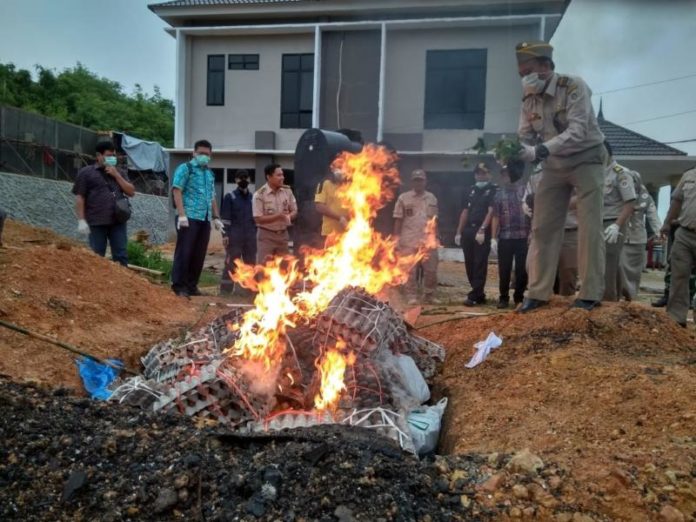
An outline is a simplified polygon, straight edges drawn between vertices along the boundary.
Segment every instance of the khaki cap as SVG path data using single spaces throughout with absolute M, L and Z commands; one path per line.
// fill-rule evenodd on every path
M 549 43 L 541 41 L 525 41 L 516 45 L 516 56 L 519 65 L 532 59 L 541 58 L 546 58 L 552 61 L 553 48 Z
M 418 179 L 426 179 L 426 173 L 424 170 L 420 169 L 416 169 L 412 172 L 411 176 L 411 180 Z

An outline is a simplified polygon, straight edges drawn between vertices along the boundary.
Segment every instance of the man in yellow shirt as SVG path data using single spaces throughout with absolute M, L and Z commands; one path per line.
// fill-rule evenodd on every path
M 349 215 L 347 209 L 343 208 L 341 202 L 337 196 L 336 192 L 339 185 L 343 180 L 343 174 L 339 171 L 335 171 L 323 181 L 318 184 L 314 200 L 317 212 L 322 215 L 321 235 L 325 245 L 327 236 L 332 233 L 337 234 L 341 232 L 345 229 Z

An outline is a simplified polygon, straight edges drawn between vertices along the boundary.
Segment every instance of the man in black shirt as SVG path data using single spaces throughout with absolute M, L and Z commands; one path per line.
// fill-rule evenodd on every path
M 117 160 L 114 144 L 110 142 L 99 142 L 96 147 L 96 163 L 83 168 L 78 172 L 72 191 L 76 198 L 76 211 L 78 219 L 78 233 L 89 234 L 89 243 L 94 253 L 104 257 L 108 240 L 114 261 L 127 267 L 127 228 L 125 222 L 119 223 L 116 218 L 116 201 L 124 197 L 134 197 L 135 189 L 125 172 L 116 168 Z
M 493 202 L 497 188 L 490 180 L 490 172 L 484 163 L 480 163 L 474 168 L 475 183 L 465 191 L 462 203 L 462 209 L 455 237 L 455 244 L 463 249 L 467 277 L 472 288 L 464 302 L 465 306 L 473 306 L 486 303 L 485 287 L 491 239 L 491 223 L 493 211 Z

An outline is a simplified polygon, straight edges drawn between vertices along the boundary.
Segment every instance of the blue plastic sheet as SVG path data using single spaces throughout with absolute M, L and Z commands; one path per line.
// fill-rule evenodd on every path
M 89 358 L 75 359 L 79 374 L 83 382 L 84 387 L 93 399 L 106 400 L 111 396 L 112 391 L 107 389 L 110 384 L 114 381 L 119 372 L 112 367 L 97 362 Z M 117 359 L 108 359 L 107 361 L 116 366 L 123 367 L 123 362 Z

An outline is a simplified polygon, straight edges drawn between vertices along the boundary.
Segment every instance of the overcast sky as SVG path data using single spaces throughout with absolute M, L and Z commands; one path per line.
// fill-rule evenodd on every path
M 602 93 L 604 112 L 607 119 L 660 141 L 696 140 L 696 0 L 573 0 L 552 41 L 556 48 L 555 59 L 558 71 L 582 76 L 597 94 Z M 175 87 L 175 41 L 163 31 L 165 24 L 147 8 L 148 0 L 0 0 L 0 61 L 31 69 L 36 64 L 60 70 L 79 61 L 98 74 L 120 82 L 129 92 L 137 82 L 149 93 L 158 84 L 164 96 L 173 99 Z M 673 145 L 696 156 L 696 141 Z M 636 86 L 654 82 L 663 83 L 641 87 Z M 598 108 L 599 94 L 593 100 Z

